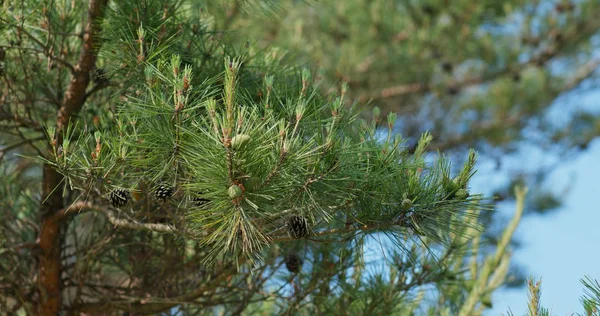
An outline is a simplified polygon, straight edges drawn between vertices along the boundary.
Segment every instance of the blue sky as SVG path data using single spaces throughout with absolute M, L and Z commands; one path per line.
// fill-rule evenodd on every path
M 547 215 L 532 215 L 525 217 L 516 233 L 516 237 L 522 241 L 522 247 L 514 252 L 513 261 L 525 268 L 527 275 L 533 276 L 537 279 L 542 278 L 542 305 L 550 309 L 552 315 L 569 315 L 583 312 L 579 299 L 584 291 L 579 279 L 587 275 L 600 280 L 600 270 L 598 266 L 600 259 L 600 187 L 597 182 L 600 177 L 600 139 L 590 143 L 589 148 L 574 159 L 569 160 L 552 172 L 547 182 L 555 192 L 562 192 L 565 188 L 569 189 L 563 197 L 563 207 Z M 496 292 L 493 297 L 494 308 L 487 315 L 506 315 L 509 308 L 516 315 L 525 315 L 527 304 L 527 292 L 525 288 L 519 289 L 506 289 Z M 477 186 L 482 184 L 485 171 L 474 178 L 473 189 L 477 191 Z M 515 208 L 507 205 L 499 211 L 508 216 Z

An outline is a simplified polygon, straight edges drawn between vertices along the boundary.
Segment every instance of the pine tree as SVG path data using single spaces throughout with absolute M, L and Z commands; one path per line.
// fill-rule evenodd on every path
M 441 151 L 457 160 L 463 159 L 468 148 L 476 148 L 486 163 L 495 163 L 498 171 L 512 179 L 496 188 L 490 188 L 499 199 L 514 199 L 513 190 L 516 184 L 524 184 L 531 188 L 528 200 L 528 213 L 543 213 L 560 207 L 562 198 L 556 191 L 556 184 L 545 180 L 552 170 L 585 149 L 600 133 L 600 116 L 594 104 L 587 106 L 583 94 L 598 88 L 599 47 L 597 39 L 600 33 L 600 2 L 593 0 L 492 1 L 440 0 L 404 1 L 375 0 L 316 1 L 309 6 L 298 1 L 267 23 L 238 14 L 229 23 L 231 30 L 244 30 L 230 33 L 239 40 L 251 39 L 258 47 L 276 47 L 293 55 L 293 60 L 319 66 L 322 72 L 324 90 L 328 91 L 343 81 L 349 85 L 349 99 L 357 98 L 381 109 L 381 113 L 397 112 L 399 119 L 394 129 L 403 135 L 409 146 L 414 146 L 424 130 L 436 135 L 428 149 L 432 152 Z M 541 163 L 537 166 L 504 166 L 505 155 L 540 152 L 560 159 L 560 163 Z M 496 227 L 503 220 L 482 214 L 481 221 L 488 227 Z M 515 285 L 524 284 L 521 269 L 513 270 Z M 485 238 L 494 243 L 499 238 L 491 229 Z M 236 3 L 230 3 L 231 12 L 235 12 Z
M 471 315 L 489 307 L 489 295 L 504 282 L 510 257 L 507 246 L 523 211 L 521 191 L 516 215 L 496 245 L 479 245 L 483 228 L 477 218 L 492 209 L 481 195 L 469 191 L 469 180 L 475 171 L 476 153 L 470 150 L 463 166 L 452 172 L 448 158 L 426 154 L 434 138 L 425 132 L 412 150 L 394 130 L 398 116 L 372 112 L 374 119 L 364 120 L 346 84 L 326 94 L 327 80 L 305 68 L 290 67 L 281 51 L 258 49 L 223 32 L 238 14 L 278 14 L 279 6 L 260 11 L 263 1 L 217 6 L 209 1 L 121 1 L 91 0 L 86 4 L 74 1 L 3 1 L 1 16 L 2 77 L 0 119 L 3 134 L 0 212 L 0 304 L 10 312 L 45 315 L 64 313 L 167 313 L 173 310 L 208 314 L 219 310 L 236 315 L 256 311 L 281 314 L 370 314 L 428 312 Z M 427 286 L 434 286 L 438 300 L 434 303 L 423 299 Z M 374 263 L 371 251 L 374 245 L 381 249 Z M 492 246 L 492 252 L 479 251 L 484 246 Z
M 485 162 L 496 162 L 497 168 L 513 179 L 507 184 L 494 189 L 495 195 L 503 199 L 512 198 L 513 184 L 523 182 L 531 189 L 528 209 L 540 213 L 560 207 L 561 197 L 547 188 L 554 185 L 545 181 L 551 170 L 560 164 L 541 164 L 537 168 L 529 166 L 517 169 L 503 165 L 505 155 L 531 150 L 553 153 L 563 161 L 585 150 L 590 142 L 600 135 L 600 117 L 592 102 L 580 101 L 585 98 L 584 94 L 598 87 L 598 45 L 600 2 L 593 0 L 494 1 L 442 0 L 409 1 L 370 0 L 320 1 L 308 6 L 295 1 L 289 9 L 267 23 L 238 14 L 228 24 L 232 30 L 244 30 L 230 33 L 241 41 L 249 38 L 259 47 L 277 47 L 292 54 L 294 59 L 320 66 L 326 91 L 341 82 L 350 84 L 349 97 L 360 99 L 380 108 L 383 114 L 393 111 L 400 115 L 395 130 L 402 134 L 410 146 L 414 146 L 423 131 L 430 131 L 436 136 L 429 148 L 432 152 L 440 150 L 458 160 L 470 148 L 477 148 Z M 231 12 L 235 12 L 236 3 L 230 3 Z
M 496 154 L 514 150 L 514 141 L 531 139 L 528 128 L 537 132 L 535 141 L 547 148 L 551 146 L 563 149 L 584 149 L 600 132 L 597 112 L 577 106 L 577 111 L 563 111 L 570 118 L 570 124 L 554 124 L 549 112 L 556 99 L 580 88 L 590 89 L 598 86 L 594 80 L 600 61 L 597 56 L 600 3 L 594 0 L 572 1 L 568 0 L 540 1 L 508 0 L 504 1 L 432 0 L 419 1 L 354 0 L 314 2 L 309 6 L 297 1 L 278 18 L 274 18 L 266 25 L 257 19 L 237 14 L 231 23 L 232 30 L 245 30 L 231 33 L 239 38 L 253 38 L 260 47 L 276 47 L 293 53 L 295 57 L 322 68 L 326 90 L 342 81 L 350 84 L 349 97 L 367 101 L 381 108 L 384 114 L 393 111 L 403 118 L 395 128 L 409 139 L 418 139 L 423 130 L 428 130 L 437 135 L 429 150 L 457 150 L 474 147 L 486 154 L 492 145 Z

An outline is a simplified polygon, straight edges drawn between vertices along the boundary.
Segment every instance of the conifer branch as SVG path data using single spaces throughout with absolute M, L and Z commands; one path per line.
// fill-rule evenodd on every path
M 83 201 L 79 201 L 65 208 L 58 211 L 55 216 L 60 217 L 67 215 L 76 215 L 86 211 L 95 211 L 104 214 L 113 226 L 121 229 L 140 230 L 154 231 L 160 233 L 175 233 L 176 231 L 174 227 L 165 224 L 151 223 L 142 223 L 132 220 L 130 220 L 116 216 L 114 212 L 106 207 Z
M 287 154 L 284 148 L 282 148 L 279 159 L 274 167 L 271 171 L 267 176 L 264 181 L 261 185 L 261 187 L 266 187 L 277 173 L 281 167 L 286 158 Z
M 505 282 L 511 256 L 509 240 L 521 214 L 516 215 L 497 242 L 484 246 L 483 223 L 487 223 L 490 207 L 468 187 L 477 158 L 472 151 L 463 167 L 426 155 L 432 151 L 459 148 L 508 128 L 510 133 L 499 141 L 510 142 L 552 99 L 597 73 L 600 61 L 593 60 L 576 69 L 587 56 L 584 47 L 600 25 L 592 19 L 600 9 L 593 0 L 559 3 L 556 12 L 513 6 L 524 26 L 536 19 L 542 31 L 532 35 L 536 42 L 506 46 L 524 34 L 480 31 L 478 25 L 493 20 L 502 24 L 511 13 L 483 1 L 462 9 L 417 2 L 391 8 L 379 0 L 349 6 L 369 10 L 347 10 L 347 5 L 323 3 L 323 9 L 302 14 L 300 2 L 292 4 L 294 13 L 266 31 L 254 14 L 241 15 L 247 5 L 274 13 L 279 0 L 232 0 L 224 6 L 209 4 L 206 8 L 193 1 L 115 1 L 105 8 L 111 12 L 103 19 L 105 0 L 38 3 L 34 0 L 22 0 L 0 14 L 9 27 L 0 29 L 0 126 L 6 146 L 0 150 L 0 156 L 20 146 L 28 156 L 43 131 L 50 139 L 39 152 L 44 174 L 36 177 L 17 154 L 0 173 L 0 224 L 0 267 L 0 304 L 17 313 L 52 315 L 62 312 L 100 314 L 129 312 L 151 314 L 177 309 L 183 314 L 201 313 L 212 307 L 232 313 L 411 315 L 423 310 L 442 315 L 478 314 L 491 305 L 490 294 Z M 347 107 L 348 87 L 320 86 L 316 83 L 332 84 L 338 77 L 351 82 L 356 91 L 386 104 L 397 95 L 402 116 L 389 115 L 386 122 L 375 109 L 372 121 L 363 123 L 354 105 Z M 294 51 L 316 62 L 325 71 L 313 77 L 309 71 L 289 67 Z M 438 136 L 424 134 L 413 152 L 404 149 L 398 128 L 412 136 L 425 126 Z M 556 73 L 553 65 L 573 62 L 573 74 Z M 470 101 L 452 94 L 479 85 Z M 369 255 L 373 242 L 378 242 L 384 258 Z M 380 40 L 389 45 L 374 51 L 365 45 Z M 111 79 L 90 74 L 100 64 Z M 32 189 L 31 180 L 42 181 L 42 194 Z M 455 33 L 465 45 L 448 36 L 430 37 Z M 583 135 L 593 137 L 593 128 L 585 128 Z M 104 55 L 95 66 L 100 44 Z M 423 299 L 432 287 L 434 299 Z M 423 104 L 420 113 L 408 113 Z M 398 35 L 398 22 L 406 27 Z
M 459 315 L 464 316 L 472 315 L 478 303 L 482 301 L 482 297 L 501 285 L 508 271 L 508 267 L 510 255 L 507 249 L 509 243 L 520 221 L 524 211 L 527 189 L 522 187 L 515 188 L 516 202 L 516 208 L 515 213 L 509 224 L 503 232 L 500 240 L 497 245 L 496 252 L 485 257 L 483 265 L 478 269 L 472 268 L 471 271 L 474 282 L 472 287 L 460 310 Z
M 110 86 L 110 83 L 107 81 L 101 81 L 96 84 L 87 92 L 86 93 L 84 98 L 84 102 L 91 96 L 96 93 Z
M 499 129 L 514 128 L 525 122 L 529 116 L 523 113 L 511 115 L 505 118 L 502 118 L 492 121 L 477 122 L 470 127 L 469 133 L 465 133 L 446 139 L 436 141 L 428 147 L 432 150 L 444 151 L 464 144 L 466 147 L 471 142 L 488 133 Z M 569 79 L 565 86 L 565 91 L 568 91 L 576 87 L 584 80 L 590 77 L 590 76 L 600 65 L 600 59 L 593 59 L 578 69 L 573 77 Z
M 313 233 L 308 238 L 317 242 L 321 240 L 311 238 L 315 237 L 319 237 L 331 235 L 345 235 L 350 233 L 359 232 L 367 233 L 373 231 L 380 231 L 384 230 L 389 229 L 395 226 L 398 227 L 405 227 L 396 223 L 382 223 L 379 225 L 359 225 L 355 226 L 349 225 L 342 228 L 334 228 L 321 231 Z M 270 241 L 277 242 L 286 242 L 295 240 L 295 238 L 287 236 L 273 237 Z M 346 242 L 348 238 L 344 238 L 337 241 L 338 242 Z
M 527 282 L 528 292 L 529 299 L 528 304 L 527 316 L 539 316 L 540 314 L 545 315 L 545 313 L 543 313 L 543 309 L 540 304 L 541 292 L 541 280 L 534 283 L 534 281 L 531 277 Z
M 451 89 L 460 90 L 475 85 L 484 83 L 512 73 L 517 69 L 523 69 L 529 65 L 543 65 L 549 62 L 549 59 L 556 54 L 556 49 L 542 51 L 541 53 L 525 62 L 517 65 L 509 66 L 501 70 L 479 77 L 473 77 L 462 80 L 449 83 L 448 85 Z M 424 83 L 411 83 L 385 88 L 375 94 L 367 96 L 361 96 L 359 100 L 363 102 L 371 100 L 379 100 L 411 94 L 429 92 L 436 86 Z M 597 58 L 587 63 L 578 70 L 574 79 L 570 81 L 565 90 L 570 90 L 579 82 L 586 78 L 597 68 L 599 64 Z
M 56 56 L 50 52 L 43 46 L 43 49 L 34 48 L 34 47 L 10 46 L 4 45 L 0 45 L 0 48 L 15 49 L 31 51 L 36 52 L 42 54 L 51 60 L 56 61 L 69 69 L 71 73 L 75 70 L 73 65 L 68 61 Z M 14 25 L 15 28 L 28 36 L 31 40 L 35 42 L 39 45 L 43 45 L 39 40 L 32 35 L 23 28 L 17 25 Z
M 223 282 L 228 280 L 237 270 L 236 265 L 226 265 L 216 273 L 216 278 L 199 287 L 184 294 L 172 297 L 161 298 L 133 297 L 129 297 L 125 299 L 109 299 L 99 302 L 93 302 L 77 304 L 72 308 L 80 312 L 94 312 L 102 310 L 121 310 L 133 312 L 150 313 L 158 313 L 167 310 L 183 303 L 188 303 L 204 307 L 208 307 L 224 303 L 224 302 L 212 300 L 207 302 L 197 301 L 197 299 L 202 297 L 208 292 L 213 291 L 218 287 L 223 286 Z
M 30 144 L 34 142 L 39 141 L 46 139 L 46 137 L 38 137 L 32 139 L 24 138 L 20 141 L 0 148 L 0 161 L 1 161 L 6 153 L 10 151 L 18 148 L 24 145 Z

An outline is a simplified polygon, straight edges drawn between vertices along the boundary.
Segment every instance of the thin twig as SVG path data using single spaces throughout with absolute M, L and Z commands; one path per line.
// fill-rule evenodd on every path
M 162 233 L 175 233 L 176 229 L 172 226 L 164 224 L 152 223 L 141 223 L 133 220 L 116 217 L 113 211 L 107 208 L 96 205 L 89 202 L 80 201 L 60 210 L 55 214 L 58 216 L 63 216 L 73 214 L 78 214 L 85 211 L 95 211 L 104 214 L 112 225 L 115 227 L 123 229 L 140 230 L 144 230 Z
M 16 29 L 24 34 L 43 49 L 32 48 L 34 47 L 0 46 L 0 47 L 14 49 L 32 50 L 33 51 L 44 54 L 47 57 L 54 61 L 56 61 L 68 68 L 69 68 L 71 72 L 75 72 L 75 67 L 69 62 L 61 58 L 56 56 L 49 52 L 46 46 L 34 36 L 22 27 L 17 25 L 13 25 Z

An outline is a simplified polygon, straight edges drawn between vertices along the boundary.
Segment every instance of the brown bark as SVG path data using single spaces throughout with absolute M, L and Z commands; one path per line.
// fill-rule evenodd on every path
M 49 165 L 45 164 L 43 170 L 42 203 L 40 207 L 41 219 L 39 242 L 41 253 L 39 257 L 38 281 L 38 304 L 37 309 L 38 315 L 57 315 L 60 310 L 61 304 L 61 222 L 63 218 L 63 213 L 59 211 L 65 207 L 60 186 L 63 177 Z M 59 146 L 62 142 L 62 134 L 66 126 L 80 111 L 85 100 L 86 90 L 90 80 L 90 73 L 95 65 L 97 57 L 97 41 L 101 28 L 101 23 L 107 0 L 89 0 L 88 19 L 85 28 L 85 33 L 79 59 L 72 72 L 72 77 L 64 97 L 64 101 L 57 115 L 57 123 L 56 142 Z
M 60 282 L 61 262 L 60 257 L 61 253 L 60 236 L 60 217 L 53 214 L 54 209 L 62 209 L 63 201 L 59 190 L 54 190 L 60 183 L 60 175 L 48 165 L 44 165 L 43 172 L 43 202 L 41 205 L 41 222 L 39 240 L 39 245 L 41 252 L 39 258 L 38 285 L 39 296 L 38 311 L 38 315 L 57 315 L 60 305 Z

